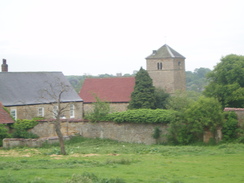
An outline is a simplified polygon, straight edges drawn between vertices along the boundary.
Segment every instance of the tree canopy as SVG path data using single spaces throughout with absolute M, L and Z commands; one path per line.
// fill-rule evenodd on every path
M 216 65 L 213 71 L 210 72 L 207 76 L 209 83 L 206 87 L 204 94 L 209 97 L 213 97 L 218 99 L 221 103 L 223 107 L 240 107 L 240 108 L 244 107 L 244 56 L 236 55 L 232 54 L 226 56 L 221 59 L 221 62 Z
M 191 128 L 191 132 L 194 133 L 203 133 L 204 129 L 216 130 L 217 127 L 222 125 L 223 123 L 223 112 L 221 108 L 221 106 L 217 99 L 204 97 L 200 97 L 200 99 L 195 102 L 191 104 L 185 112 L 186 120 L 189 125 L 189 128 Z
M 206 78 L 206 74 L 210 72 L 211 70 L 207 68 L 197 68 L 193 71 L 195 72 L 190 71 L 186 71 L 186 86 L 188 91 L 194 91 L 200 93 L 204 90 L 204 88 L 208 83 Z
M 176 144 L 188 144 L 199 141 L 203 141 L 204 130 L 211 130 L 215 135 L 218 127 L 219 127 L 224 123 L 223 112 L 221 105 L 217 99 L 205 97 L 201 96 L 197 101 L 193 102 L 193 100 L 184 100 L 180 101 L 181 108 L 177 110 L 175 121 L 172 121 L 169 125 L 168 134 L 168 138 L 169 142 Z M 185 97 L 181 97 L 183 99 Z
M 135 77 L 135 85 L 134 90 L 131 95 L 131 100 L 128 107 L 130 109 L 134 109 L 145 108 L 154 109 L 155 107 L 156 100 L 155 95 L 155 88 L 153 85 L 152 80 L 149 75 L 147 71 L 142 68 L 140 68 Z

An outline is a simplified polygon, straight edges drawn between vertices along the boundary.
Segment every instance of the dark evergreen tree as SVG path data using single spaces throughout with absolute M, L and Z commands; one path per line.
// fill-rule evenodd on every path
M 153 85 L 152 80 L 149 75 L 147 71 L 142 68 L 140 68 L 139 73 L 138 71 L 135 77 L 135 85 L 134 90 L 131 95 L 131 100 L 129 104 L 128 109 L 137 109 L 144 108 L 155 109 L 156 107 L 155 88 Z

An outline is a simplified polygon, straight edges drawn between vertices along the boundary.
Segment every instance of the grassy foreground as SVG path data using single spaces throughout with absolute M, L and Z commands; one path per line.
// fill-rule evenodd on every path
M 3 183 L 63 183 L 91 183 L 95 182 L 120 183 L 124 182 L 131 183 L 139 182 L 152 183 L 175 183 L 202 182 L 207 183 L 212 182 L 216 183 L 233 182 L 233 183 L 244 182 L 244 144 L 222 144 L 215 146 L 176 146 L 150 145 L 121 143 L 109 140 L 89 139 L 77 137 L 66 143 L 66 148 L 69 155 L 65 156 L 58 155 L 60 149 L 57 145 L 49 146 L 47 145 L 41 148 L 18 148 L 6 150 L 0 148 L 0 182 Z

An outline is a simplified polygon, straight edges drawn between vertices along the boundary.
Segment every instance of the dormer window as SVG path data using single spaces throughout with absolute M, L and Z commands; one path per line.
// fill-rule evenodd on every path
M 163 65 L 162 62 L 158 62 L 157 64 L 157 68 L 158 70 L 162 70 Z

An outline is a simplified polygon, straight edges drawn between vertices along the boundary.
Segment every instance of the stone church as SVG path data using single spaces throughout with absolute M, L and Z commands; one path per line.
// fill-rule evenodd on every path
M 147 57 L 146 60 L 146 64 L 147 68 L 146 69 L 148 72 L 153 81 L 153 85 L 157 88 L 159 88 L 163 89 L 168 93 L 173 94 L 178 90 L 185 90 L 186 88 L 185 73 L 185 57 L 180 54 L 167 45 L 166 44 L 157 50 L 153 50 L 152 54 Z
M 146 57 L 146 69 L 153 81 L 153 85 L 157 88 L 163 88 L 167 93 L 174 94 L 178 90 L 186 90 L 185 71 L 185 57 L 180 54 L 169 46 L 165 44 L 157 50 L 153 50 L 152 54 Z M 102 100 L 109 102 L 112 109 L 112 111 L 124 111 L 126 110 L 130 100 L 130 95 L 134 89 L 135 81 L 135 77 L 116 77 L 112 78 L 87 78 L 84 82 L 79 94 L 83 100 L 84 112 L 85 113 L 90 111 L 95 100 L 95 96 L 100 98 Z

